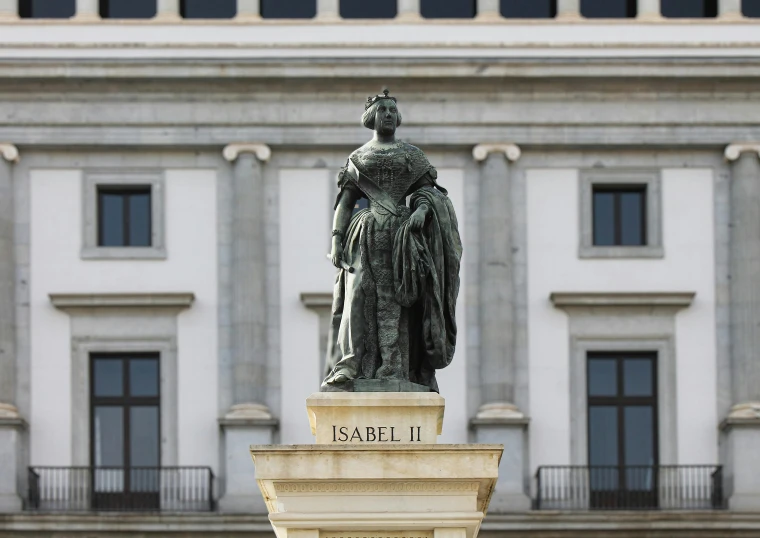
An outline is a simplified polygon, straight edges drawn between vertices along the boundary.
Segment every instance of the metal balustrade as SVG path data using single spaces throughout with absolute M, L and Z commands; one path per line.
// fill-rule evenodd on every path
M 715 465 L 662 465 L 658 466 L 543 466 L 538 468 L 535 479 L 535 489 L 534 509 L 541 510 L 713 510 L 725 508 L 722 467 Z
M 210 467 L 30 467 L 28 475 L 28 492 L 26 510 L 63 512 L 74 511 L 200 512 L 214 511 L 214 475 Z

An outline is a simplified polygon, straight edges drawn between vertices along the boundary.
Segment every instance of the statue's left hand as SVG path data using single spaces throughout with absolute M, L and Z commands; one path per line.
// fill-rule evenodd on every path
M 419 232 L 424 225 L 426 218 L 426 213 L 423 208 L 419 208 L 412 214 L 409 220 L 410 224 L 410 230 L 414 232 Z

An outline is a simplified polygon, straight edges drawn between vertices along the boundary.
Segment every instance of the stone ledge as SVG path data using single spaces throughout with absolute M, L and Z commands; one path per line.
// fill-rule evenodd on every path
M 123 308 L 127 307 L 146 308 L 189 308 L 195 300 L 195 295 L 190 292 L 179 293 L 169 292 L 167 293 L 72 293 L 53 293 L 49 295 L 52 305 L 62 310 L 77 308 Z
M 551 292 L 550 300 L 556 308 L 610 307 L 666 307 L 685 308 L 690 306 L 693 302 L 696 292 Z

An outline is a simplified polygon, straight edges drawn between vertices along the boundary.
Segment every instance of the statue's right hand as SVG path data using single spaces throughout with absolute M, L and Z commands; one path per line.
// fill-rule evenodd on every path
M 342 245 L 339 241 L 335 241 L 332 246 L 331 255 L 330 254 L 332 264 L 337 268 L 340 269 L 342 268 L 341 262 L 343 255 L 343 249 Z

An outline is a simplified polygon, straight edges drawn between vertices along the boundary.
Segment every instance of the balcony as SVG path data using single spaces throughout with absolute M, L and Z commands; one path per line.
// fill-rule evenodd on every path
M 28 477 L 28 493 L 26 509 L 32 511 L 61 512 L 104 511 L 122 512 L 206 512 L 214 510 L 214 475 L 210 467 L 133 467 L 128 469 L 116 467 L 30 467 Z
M 539 466 L 536 476 L 536 496 L 533 507 L 537 510 L 567 510 L 574 511 L 597 510 L 715 510 L 725 508 L 723 485 L 722 467 L 714 465 L 664 465 L 658 466 Z

